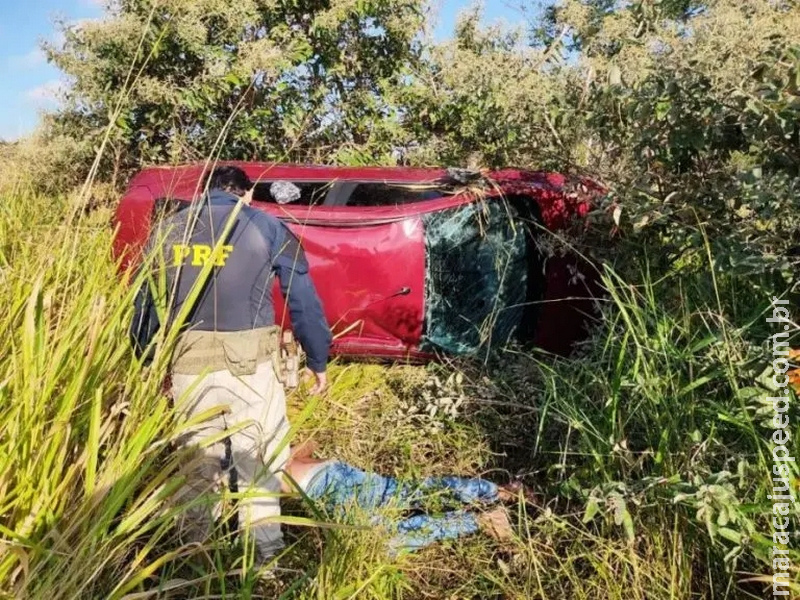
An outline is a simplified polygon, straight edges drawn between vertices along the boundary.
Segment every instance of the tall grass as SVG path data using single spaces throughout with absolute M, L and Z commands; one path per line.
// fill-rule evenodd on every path
M 2 283 L 0 325 L 0 493 L 0 590 L 10 596 L 64 598 L 100 597 L 118 598 L 156 586 L 194 560 L 208 563 L 200 578 L 217 586 L 241 558 L 223 563 L 220 552 L 181 544 L 176 536 L 175 520 L 187 508 L 178 494 L 189 457 L 175 449 L 175 441 L 197 423 L 183 420 L 162 391 L 166 360 L 160 358 L 146 369 L 132 357 L 127 330 L 132 316 L 132 289 L 121 281 L 111 259 L 109 214 L 102 210 L 87 216 L 76 210 L 75 199 L 38 197 L 17 180 L 2 190 L 0 257 Z
M 557 512 L 573 515 L 599 536 L 624 540 L 632 553 L 659 543 L 662 551 L 672 547 L 670 564 L 680 567 L 678 581 L 701 578 L 707 592 L 762 595 L 771 584 L 772 562 L 772 461 L 771 457 L 772 413 L 765 401 L 770 391 L 761 381 L 772 359 L 767 307 L 774 291 L 758 280 L 742 281 L 718 276 L 707 266 L 653 279 L 646 266 L 634 286 L 609 269 L 602 276 L 609 295 L 596 331 L 569 361 L 526 355 L 509 356 L 498 379 L 504 402 L 537 407 L 499 436 L 513 436 L 525 450 L 509 463 L 544 484 Z M 498 422 L 513 423 L 508 410 L 502 411 L 493 403 L 480 411 L 489 431 L 500 430 Z M 800 431 L 800 407 L 793 396 L 789 417 L 795 452 Z M 794 593 L 798 592 L 800 552 L 792 543 Z M 793 464 L 791 478 L 796 486 L 800 473 Z M 509 389 L 508 382 L 516 380 L 528 384 Z M 649 594 L 664 597 L 648 585 Z
M 0 479 L 2 524 L 5 541 L 0 562 L 0 581 L 17 595 L 51 594 L 70 598 L 104 588 L 117 597 L 148 564 L 149 551 L 164 535 L 158 515 L 175 482 L 165 476 L 170 472 L 158 463 L 173 432 L 167 400 L 158 394 L 158 373 L 143 373 L 130 361 L 124 320 L 129 317 L 130 296 L 116 279 L 109 256 L 109 235 L 88 223 L 79 227 L 64 218 L 72 212 L 67 198 L 41 198 L 19 189 L 4 194 L 2 219 L 3 243 L 2 327 L 4 334 L 0 350 L 2 425 Z M 138 550 L 133 543 L 148 533 L 148 541 Z
M 464 363 L 419 368 L 353 364 L 332 366 L 330 393 L 313 405 L 300 395 L 290 397 L 290 416 L 301 438 L 319 441 L 321 456 L 342 458 L 363 468 L 406 477 L 456 473 L 502 479 L 516 474 L 541 492 L 542 506 L 512 506 L 515 540 L 501 545 L 480 535 L 434 546 L 417 554 L 392 558 L 385 553 L 382 536 L 371 528 L 328 525 L 326 516 L 297 501 L 286 502 L 287 548 L 270 577 L 253 566 L 248 553 L 224 544 L 183 545 L 174 526 L 185 509 L 178 494 L 186 464 L 174 443 L 192 424 L 181 419 L 162 390 L 164 360 L 144 369 L 132 356 L 127 341 L 132 289 L 119 280 L 110 252 L 109 212 L 103 208 L 85 215 L 72 197 L 40 197 L 16 179 L 0 183 L 0 574 L 0 594 L 17 598 L 404 598 L 614 598 L 763 597 L 771 569 L 769 419 L 757 381 L 769 357 L 764 309 L 773 290 L 764 282 L 721 279 L 704 266 L 657 279 L 644 268 L 635 286 L 608 269 L 602 321 L 572 359 L 560 359 L 510 348 L 487 366 Z M 441 397 L 465 399 L 459 413 L 432 413 L 423 410 Z M 800 412 L 795 401 L 789 416 L 797 440 Z M 358 514 L 348 524 L 364 522 Z

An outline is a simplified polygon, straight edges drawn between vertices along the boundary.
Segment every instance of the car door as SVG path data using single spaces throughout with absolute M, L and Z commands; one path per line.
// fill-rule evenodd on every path
M 303 191 L 298 202 L 279 204 L 266 192 L 273 181 L 261 180 L 256 187 L 252 206 L 280 218 L 301 241 L 308 261 L 311 276 L 322 302 L 326 316 L 334 334 L 334 351 L 341 355 L 369 355 L 382 358 L 412 358 L 417 354 L 423 326 L 425 254 L 423 231 L 419 216 L 390 210 L 385 206 L 362 208 L 336 202 L 335 198 L 353 191 L 352 182 L 293 181 Z M 277 324 L 291 327 L 291 320 L 277 282 L 274 291 Z M 329 188 L 313 190 L 315 185 Z

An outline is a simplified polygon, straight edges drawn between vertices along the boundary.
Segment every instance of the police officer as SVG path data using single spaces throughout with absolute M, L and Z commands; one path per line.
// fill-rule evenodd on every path
M 275 324 L 272 290 L 276 274 L 290 312 L 293 331 L 307 355 L 307 367 L 317 379 L 311 393 L 319 393 L 326 387 L 326 367 L 332 338 L 299 241 L 281 221 L 249 206 L 253 185 L 242 169 L 230 166 L 217 167 L 206 180 L 208 193 L 200 200 L 167 214 L 148 242 L 146 252 L 160 251 L 164 262 L 154 261 L 152 265 L 165 264 L 167 289 L 173 291 L 170 314 L 173 318 L 192 297 L 191 292 L 207 260 L 213 261 L 212 270 L 189 312 L 171 357 L 172 394 L 177 407 L 184 407 L 189 417 L 223 405 L 228 411 L 206 422 L 187 441 L 195 448 L 213 435 L 220 440 L 199 451 L 200 457 L 190 468 L 186 499 L 194 498 L 221 483 L 249 497 L 238 501 L 239 519 L 250 531 L 262 560 L 274 555 L 283 545 L 280 524 L 256 521 L 280 515 L 279 498 L 281 484 L 278 473 L 285 467 L 289 450 L 287 442 L 279 448 L 288 430 L 284 390 L 277 377 L 273 360 L 279 345 L 279 329 Z M 137 297 L 131 333 L 135 346 L 141 355 L 160 326 L 148 285 L 143 286 Z M 220 513 L 220 505 L 189 511 L 184 529 L 195 540 L 205 539 Z M 238 204 L 238 211 L 227 239 L 219 240 Z M 247 425 L 225 436 L 226 430 L 249 421 Z M 212 254 L 216 244 L 221 243 L 221 252 Z

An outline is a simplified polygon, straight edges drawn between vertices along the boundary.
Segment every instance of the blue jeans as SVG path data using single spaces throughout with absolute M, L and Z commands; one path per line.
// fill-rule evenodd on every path
M 498 498 L 496 485 L 484 479 L 452 477 L 428 477 L 413 485 L 401 482 L 394 478 L 365 472 L 345 463 L 334 462 L 327 465 L 317 472 L 309 483 L 305 492 L 313 500 L 323 502 L 331 512 L 342 512 L 347 505 L 355 505 L 361 509 L 371 510 L 383 507 L 389 507 L 407 510 L 420 508 L 421 500 L 434 494 L 441 494 L 460 504 L 485 503 L 495 503 Z M 396 532 L 390 543 L 393 550 L 415 550 L 429 545 L 438 540 L 450 539 L 478 532 L 478 522 L 472 513 L 461 509 L 444 513 L 440 516 L 420 514 L 401 519 L 394 524 Z M 392 525 L 376 515 L 372 522 Z

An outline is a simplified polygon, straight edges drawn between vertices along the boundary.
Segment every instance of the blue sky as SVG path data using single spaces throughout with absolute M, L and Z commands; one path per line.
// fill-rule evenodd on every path
M 55 19 L 78 20 L 98 18 L 103 14 L 103 0 L 0 0 L 0 91 L 0 139 L 14 139 L 29 132 L 35 127 L 40 111 L 52 109 L 55 105 L 54 97 L 60 86 L 60 71 L 48 63 L 39 48 L 41 39 L 56 39 Z M 433 5 L 438 15 L 434 32 L 437 39 L 449 37 L 452 33 L 458 13 L 473 4 L 471 0 L 434 0 Z M 484 4 L 484 19 L 488 24 L 502 19 L 511 24 L 518 24 L 522 15 L 513 7 L 513 0 L 487 0 Z

